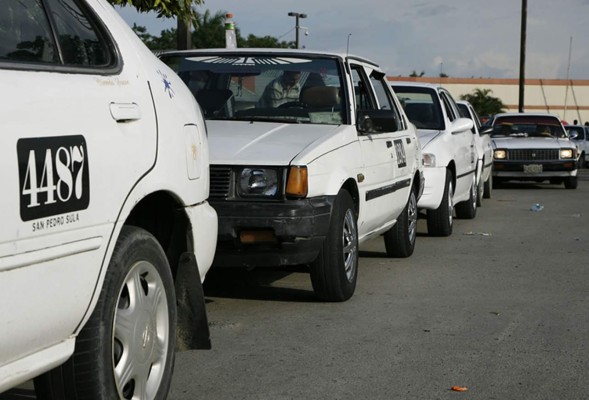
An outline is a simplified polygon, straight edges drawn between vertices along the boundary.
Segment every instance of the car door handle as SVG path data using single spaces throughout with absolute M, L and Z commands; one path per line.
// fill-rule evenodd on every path
M 124 122 L 138 120 L 141 118 L 141 114 L 140 107 L 135 103 L 110 103 L 110 111 L 113 118 L 118 122 Z
M 387 148 L 393 147 L 392 146 L 392 142 L 390 141 L 386 141 Z

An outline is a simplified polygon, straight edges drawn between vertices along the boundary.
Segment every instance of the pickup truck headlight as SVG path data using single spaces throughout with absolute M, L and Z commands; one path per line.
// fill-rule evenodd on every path
M 567 148 L 569 149 L 561 149 L 560 152 L 560 158 L 563 159 L 573 159 L 574 157 L 574 149 Z
M 268 168 L 244 168 L 239 172 L 237 186 L 238 195 L 244 197 L 273 197 L 277 195 L 278 191 L 278 173 L 276 169 Z
M 505 160 L 507 157 L 507 151 L 502 149 L 496 149 L 498 150 L 494 150 L 494 158 L 500 160 Z

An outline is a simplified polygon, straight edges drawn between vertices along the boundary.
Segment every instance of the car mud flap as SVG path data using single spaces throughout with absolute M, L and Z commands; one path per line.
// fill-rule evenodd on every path
M 177 325 L 176 350 L 181 351 L 199 349 L 211 349 L 210 335 L 205 305 L 204 291 L 202 285 L 195 255 L 191 253 L 183 253 L 180 258 L 175 281 L 175 286 L 177 302 L 178 323 Z

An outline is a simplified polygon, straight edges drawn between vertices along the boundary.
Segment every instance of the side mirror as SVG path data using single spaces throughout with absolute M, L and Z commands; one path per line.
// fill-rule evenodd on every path
M 357 112 L 357 130 L 362 134 L 367 134 L 387 132 L 394 132 L 399 129 L 399 125 L 396 114 L 390 110 L 361 110 Z
M 568 139 L 574 140 L 578 138 L 579 134 L 577 131 L 573 131 L 571 132 L 570 132 L 568 136 L 570 138 Z
M 490 135 L 493 131 L 493 127 L 482 127 L 482 130 L 480 132 L 481 135 Z
M 454 120 L 451 125 L 451 131 L 453 134 L 471 130 L 474 126 L 474 122 L 470 119 L 466 118 L 459 118 L 455 120 Z

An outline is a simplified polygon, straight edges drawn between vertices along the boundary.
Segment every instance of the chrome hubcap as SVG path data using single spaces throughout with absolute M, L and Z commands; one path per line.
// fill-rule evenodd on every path
M 352 210 L 348 209 L 345 214 L 342 234 L 343 256 L 346 277 L 350 283 L 351 282 L 355 274 L 358 253 L 357 242 L 357 233 L 355 219 Z
M 418 215 L 417 210 L 417 203 L 416 198 L 413 192 L 410 195 L 408 206 L 408 229 L 409 239 L 412 244 L 416 238 L 416 231 Z

